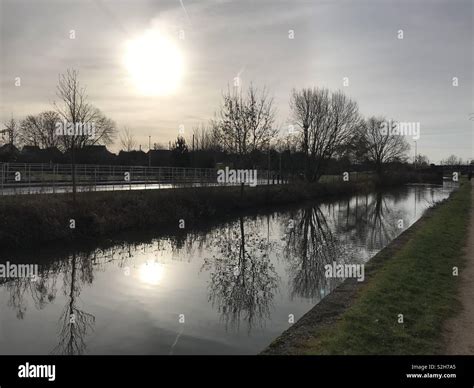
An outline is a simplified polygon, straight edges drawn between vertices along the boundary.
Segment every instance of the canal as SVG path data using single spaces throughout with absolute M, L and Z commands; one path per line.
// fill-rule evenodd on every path
M 324 265 L 332 262 L 363 264 L 423 215 L 426 209 L 449 196 L 455 186 L 446 181 L 443 186 L 425 185 L 410 185 L 384 192 L 357 195 L 344 199 L 330 200 L 239 217 L 198 230 L 174 235 L 156 235 L 139 238 L 107 240 L 94 245 L 84 244 L 78 249 L 44 246 L 32 251 L 10 251 L 0 253 L 0 262 L 38 264 L 39 272 L 37 278 L 0 278 L 0 354 L 255 354 L 263 350 L 269 343 L 332 291 L 343 279 L 325 278 Z

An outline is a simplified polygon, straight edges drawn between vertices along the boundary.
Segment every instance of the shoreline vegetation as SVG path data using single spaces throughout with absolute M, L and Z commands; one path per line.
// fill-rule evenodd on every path
M 418 181 L 411 175 L 403 174 L 393 175 L 379 183 L 376 179 L 368 177 L 354 181 L 327 182 L 310 184 L 306 183 L 249 187 L 245 187 L 243 197 L 239 186 L 219 187 L 184 188 L 158 190 L 135 190 L 127 191 L 78 193 L 75 205 L 70 194 L 7 196 L 0 201 L 0 244 L 1 248 L 33 247 L 43 243 L 49 243 L 82 239 L 93 239 L 110 236 L 119 232 L 150 229 L 164 229 L 178 232 L 195 227 L 206 220 L 266 207 L 294 204 L 300 202 L 347 195 L 395 186 Z M 70 228 L 73 220 L 74 228 Z
M 461 308 L 457 299 L 458 277 L 454 275 L 455 267 L 462 271 L 465 259 L 463 249 L 467 236 L 471 202 L 471 183 L 463 180 L 459 189 L 444 201 L 427 210 L 421 218 L 369 261 L 366 265 L 365 282 L 361 283 L 349 278 L 269 345 L 261 354 L 265 355 L 290 354 L 319 355 L 373 355 L 440 354 L 444 351 L 443 324 Z M 399 314 L 403 314 L 401 323 Z

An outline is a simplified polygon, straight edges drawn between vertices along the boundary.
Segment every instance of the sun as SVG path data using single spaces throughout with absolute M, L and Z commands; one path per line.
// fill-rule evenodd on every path
M 154 30 L 149 30 L 142 35 L 134 39 L 127 41 L 125 46 L 124 64 L 129 73 L 134 84 L 141 94 L 152 96 L 160 96 L 174 94 L 179 86 L 183 75 L 183 57 L 177 46 L 167 37 Z

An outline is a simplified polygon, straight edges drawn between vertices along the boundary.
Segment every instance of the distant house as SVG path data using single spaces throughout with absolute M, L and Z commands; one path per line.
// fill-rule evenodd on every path
M 170 150 L 159 149 L 157 150 L 152 150 L 148 151 L 147 156 L 147 158 L 150 158 L 151 164 L 151 166 L 171 166 L 172 160 L 172 151 Z
M 41 163 L 42 161 L 42 155 L 40 147 L 36 146 L 27 145 L 22 148 L 19 158 L 21 162 L 26 163 Z
M 148 164 L 148 157 L 146 153 L 140 150 L 137 151 L 135 150 L 131 151 L 120 151 L 117 157 L 117 163 L 120 165 L 128 165 L 147 166 Z
M 17 161 L 18 158 L 20 154 L 20 152 L 14 145 L 9 143 L 4 145 L 0 147 L 0 162 L 12 162 Z
M 44 149 L 39 148 L 41 147 L 28 145 L 23 147 L 18 159 L 19 162 L 28 163 L 61 163 L 65 161 L 64 154 L 56 147 L 51 147 Z
M 35 154 L 39 152 L 40 148 L 39 146 L 28 145 L 24 145 L 21 151 L 22 154 Z
M 84 147 L 80 149 L 75 150 L 75 162 L 79 164 L 113 164 L 115 161 L 116 155 L 107 150 L 106 145 L 90 145 Z M 71 158 L 71 152 L 72 151 L 68 150 L 65 156 L 67 161 L 70 162 Z
M 41 150 L 43 162 L 48 163 L 61 163 L 65 161 L 65 158 L 63 153 L 56 147 L 50 147 L 45 149 Z

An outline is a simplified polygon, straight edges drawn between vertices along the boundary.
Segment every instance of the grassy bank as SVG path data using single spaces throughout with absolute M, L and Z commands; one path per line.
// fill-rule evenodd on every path
M 470 207 L 471 184 L 464 184 L 452 197 L 432 210 L 410 230 L 400 236 L 403 242 L 395 251 L 391 247 L 392 256 L 388 258 L 374 259 L 374 263 L 368 264 L 366 272 L 373 273 L 357 291 L 349 307 L 337 318 L 332 317 L 332 324 L 316 324 L 305 331 L 310 333 L 303 341 L 294 334 L 286 336 L 294 343 L 286 348 L 291 348 L 291 353 L 316 354 L 435 354 L 443 350 L 442 335 L 442 325 L 444 320 L 454 314 L 459 307 L 456 301 L 456 292 L 459 278 L 453 275 L 453 267 L 459 267 L 462 272 L 463 260 L 463 247 L 467 233 Z M 275 348 L 281 347 L 277 340 L 271 353 L 275 354 Z M 403 323 L 399 323 L 399 314 L 403 314 Z M 341 301 L 335 300 L 330 303 L 336 305 Z M 315 313 L 312 320 L 319 319 Z
M 359 191 L 375 189 L 372 183 L 363 180 L 356 182 L 337 182 L 328 184 L 245 187 L 243 199 L 239 187 L 181 188 L 183 189 L 78 193 L 76 204 L 72 203 L 71 195 L 62 194 L 50 195 L 30 195 L 3 197 L 0 203 L 0 247 L 34 246 L 42 243 L 65 240 L 79 237 L 96 238 L 113 234 L 121 231 L 154 228 L 163 228 L 168 231 L 179 230 L 179 219 L 185 220 L 185 229 L 198 226 L 204 220 L 245 210 L 294 203 L 331 196 L 349 195 Z M 70 229 L 70 218 L 75 220 L 76 228 Z

